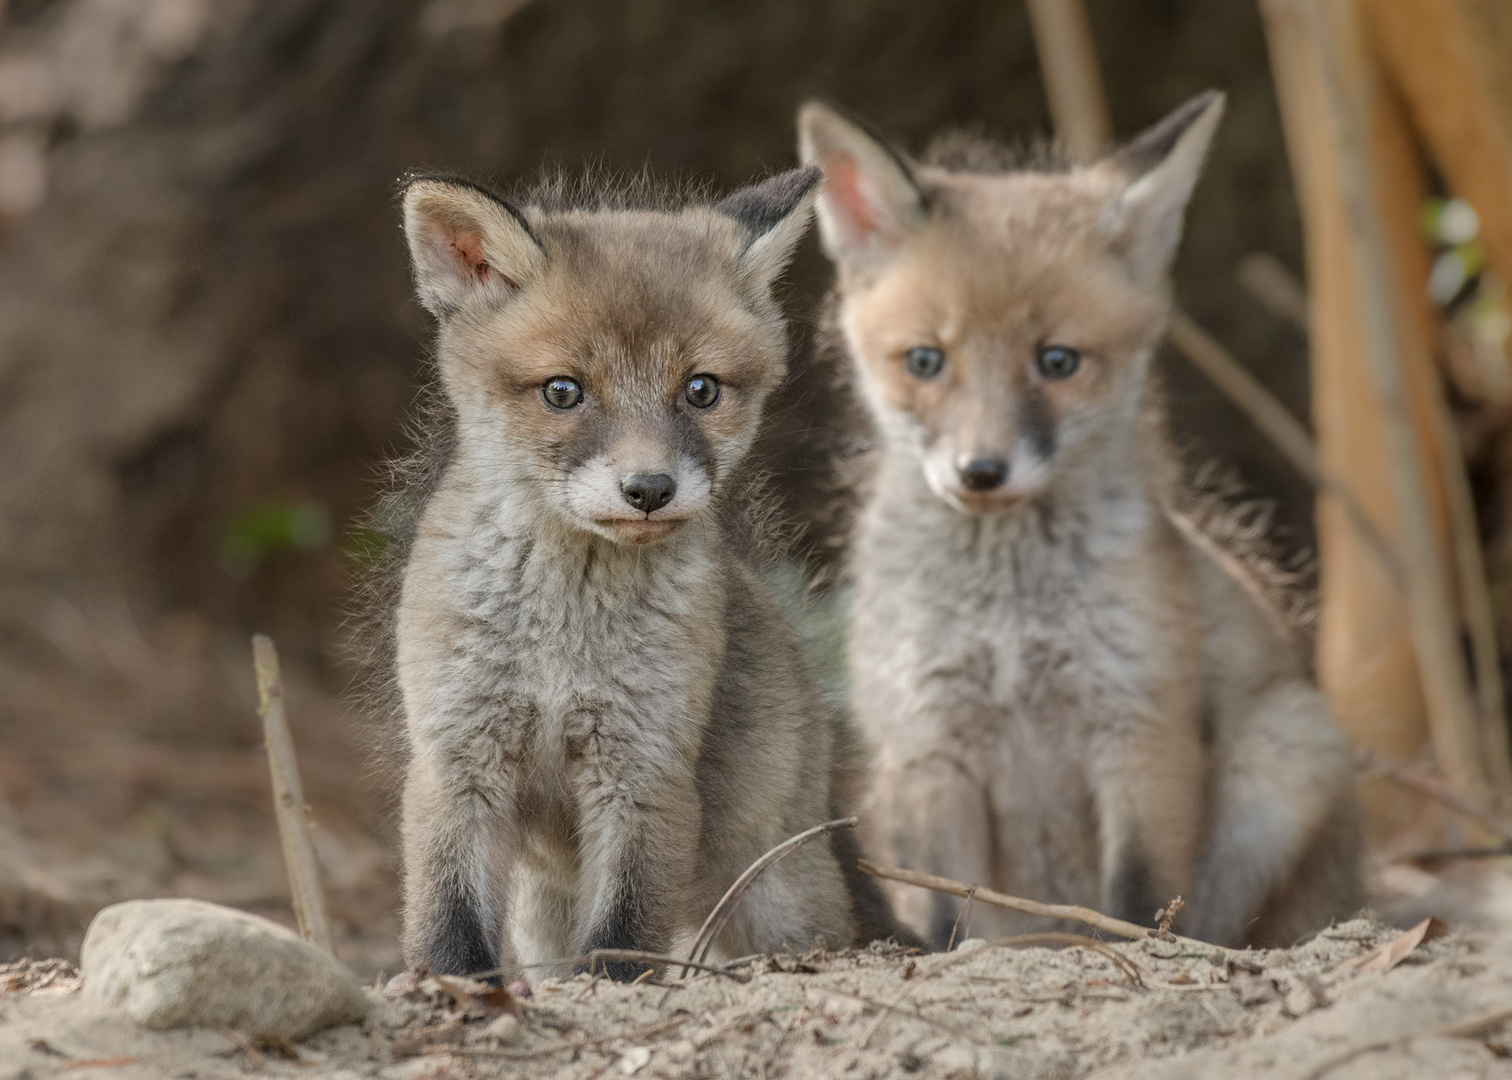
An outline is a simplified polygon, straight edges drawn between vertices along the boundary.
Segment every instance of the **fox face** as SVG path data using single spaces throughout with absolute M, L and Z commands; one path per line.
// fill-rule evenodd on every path
M 438 360 L 443 385 L 458 413 L 459 457 L 476 485 L 497 485 L 500 514 L 514 515 L 511 524 L 555 525 L 622 544 L 649 544 L 666 538 L 706 511 L 755 438 L 764 399 L 785 373 L 786 340 L 781 315 L 769 292 L 807 226 L 818 169 L 800 169 L 738 193 L 718 204 L 665 211 L 518 208 L 479 187 L 443 178 L 412 178 L 404 190 L 404 220 L 421 302 L 439 319 Z
M 956 509 L 969 514 L 999 514 L 1049 488 L 1117 429 L 1137 421 L 1149 361 L 1168 316 L 1167 270 L 1179 239 L 1183 212 L 1224 104 L 1220 94 L 1206 94 L 1187 103 L 1124 149 L 1090 166 L 1058 172 L 966 170 L 911 160 L 855 121 L 826 106 L 810 102 L 799 112 L 800 155 L 825 173 L 817 205 L 823 246 L 838 268 L 839 328 L 860 375 L 860 385 L 889 448 L 915 455 L 931 490 Z

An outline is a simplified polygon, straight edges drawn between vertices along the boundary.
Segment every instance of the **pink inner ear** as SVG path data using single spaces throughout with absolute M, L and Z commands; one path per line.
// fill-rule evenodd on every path
M 823 164 L 825 176 L 825 195 L 845 221 L 854 241 L 861 242 L 878 229 L 878 218 L 873 204 L 864 193 L 865 180 L 854 159 L 845 153 L 825 154 Z
M 464 266 L 471 274 L 480 279 L 486 278 L 491 268 L 486 260 L 480 234 L 467 231 L 459 231 L 449 234 L 449 246 L 454 258 Z

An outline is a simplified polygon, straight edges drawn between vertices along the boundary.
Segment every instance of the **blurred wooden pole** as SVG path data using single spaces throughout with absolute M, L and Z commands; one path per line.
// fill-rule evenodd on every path
M 335 956 L 330 916 L 311 835 L 311 824 L 288 726 L 278 654 L 271 639 L 259 633 L 253 637 L 254 664 L 260 698 L 259 711 L 264 727 L 266 750 L 270 766 L 275 810 L 297 922 L 302 936 L 318 947 Z
M 1443 434 L 1436 415 L 1439 386 L 1431 355 L 1431 316 L 1407 281 L 1425 281 L 1425 267 L 1413 263 L 1414 244 L 1402 240 L 1416 224 L 1422 183 L 1403 121 L 1374 85 L 1354 0 L 1266 0 L 1262 5 L 1305 218 L 1312 297 L 1314 408 L 1320 451 L 1363 500 L 1405 559 L 1408 587 L 1405 601 L 1388 586 L 1333 507 L 1319 506 L 1322 606 L 1318 671 L 1346 728 L 1359 744 L 1401 760 L 1414 758 L 1427 730 L 1444 776 L 1453 790 L 1479 800 L 1485 793 L 1476 714 L 1461 648 L 1457 583 L 1450 556 Z M 1384 824 L 1402 824 L 1400 802 L 1376 791 L 1372 809 L 1398 811 Z
M 1484 0 L 1361 0 L 1371 42 L 1434 163 L 1454 193 L 1474 205 L 1481 220 L 1480 238 L 1490 264 L 1506 281 L 1512 282 L 1512 78 L 1507 77 L 1512 47 L 1512 5 Z M 1495 801 L 1503 811 L 1512 810 L 1512 764 L 1498 644 L 1472 494 L 1460 456 L 1447 454 L 1446 488 L 1449 496 L 1462 603 L 1473 646 L 1483 754 Z M 1445 444 L 1453 438 L 1453 425 L 1445 407 L 1437 417 Z
M 1099 64 L 1087 14 L 1082 0 L 1026 0 L 1052 117 L 1057 132 L 1074 163 L 1091 162 L 1111 139 L 1112 127 L 1101 79 Z

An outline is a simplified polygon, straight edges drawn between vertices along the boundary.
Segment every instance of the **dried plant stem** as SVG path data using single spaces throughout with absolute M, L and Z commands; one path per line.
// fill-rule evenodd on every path
M 1111 125 L 1089 20 L 1082 0 L 1029 0 L 1027 5 L 1051 113 L 1056 128 L 1072 159 L 1079 163 L 1090 162 L 1111 138 Z
M 304 798 L 294 749 L 288 726 L 278 655 L 272 639 L 259 633 L 252 638 L 255 669 L 259 693 L 259 712 L 263 725 L 273 789 L 274 804 L 295 911 L 301 935 L 318 947 L 335 956 L 328 905 L 321 883 L 311 832 L 309 812 Z
M 1456 598 L 1451 587 L 1451 573 L 1437 547 L 1422 447 L 1412 420 L 1402 345 L 1398 337 L 1392 298 L 1402 295 L 1393 282 L 1391 256 L 1377 214 L 1377 203 L 1363 139 L 1364 130 L 1347 95 L 1334 25 L 1315 0 L 1301 5 L 1321 62 L 1324 107 L 1338 164 L 1345 223 L 1358 258 L 1355 288 L 1364 340 L 1363 355 L 1386 430 L 1391 477 L 1398 506 L 1410 628 L 1429 706 L 1430 730 L 1437 760 L 1451 787 L 1461 794 L 1477 795 L 1486 790 L 1480 720 L 1460 648 Z
M 1243 411 L 1286 459 L 1323 495 L 1337 500 L 1352 525 L 1400 589 L 1405 587 L 1405 576 L 1400 555 L 1375 524 L 1348 486 L 1323 466 L 1311 435 L 1282 403 L 1212 336 L 1179 310 L 1172 314 L 1169 337 L 1185 357 L 1211 380 L 1230 401 Z
M 1438 802 L 1466 818 L 1480 825 L 1492 834 L 1512 840 L 1512 820 L 1498 815 L 1487 808 L 1450 789 L 1441 779 L 1423 767 L 1398 763 L 1363 748 L 1356 748 L 1356 764 L 1364 774 L 1363 779 L 1384 778 Z
M 1080 922 L 1097 930 L 1134 940 L 1155 936 L 1154 929 L 1111 917 L 1081 906 L 1042 903 L 1012 896 L 950 879 L 900 868 L 878 867 L 863 860 L 857 864 L 867 874 L 965 898 L 970 896 L 979 902 L 1036 916 Z M 1222 952 L 1222 947 L 1172 934 L 1168 939 L 1193 947 Z
M 760 874 L 773 864 L 811 840 L 841 828 L 851 828 L 857 824 L 857 818 L 853 816 L 826 822 L 796 835 L 771 849 L 753 863 L 729 888 L 703 923 L 689 952 L 690 963 L 686 964 L 682 974 L 686 975 L 686 969 L 706 960 L 708 952 L 733 913 L 734 907 Z
M 596 949 L 579 959 L 588 965 L 590 972 L 596 970 L 596 962 L 640 962 L 657 966 L 681 964 L 685 970 L 690 968 L 729 978 L 739 983 L 750 982 L 750 976 L 722 967 L 691 960 L 637 950 L 619 949 Z

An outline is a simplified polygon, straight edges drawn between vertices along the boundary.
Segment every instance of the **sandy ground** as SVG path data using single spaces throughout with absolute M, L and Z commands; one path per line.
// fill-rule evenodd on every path
M 76 1076 L 200 1080 L 244 1076 L 421 1078 L 426 1077 L 812 1077 L 981 1077 L 1052 1080 L 1080 1077 L 1285 1077 L 1297 1080 L 1420 1077 L 1512 1077 L 1512 942 L 1457 932 L 1425 942 L 1389 972 L 1362 970 L 1358 962 L 1400 933 L 1383 923 L 1357 919 L 1294 949 L 1223 954 L 1157 941 L 1050 949 L 979 947 L 947 956 L 912 956 L 884 950 L 768 957 L 743 963 L 736 978 L 705 976 L 626 986 L 588 977 L 539 981 L 519 1020 L 405 975 L 372 992 L 377 1005 L 366 1025 L 329 1031 L 297 1047 L 259 1048 L 228 1032 L 149 1033 L 84 1001 L 71 968 L 57 961 L 0 968 L 0 1079 Z

